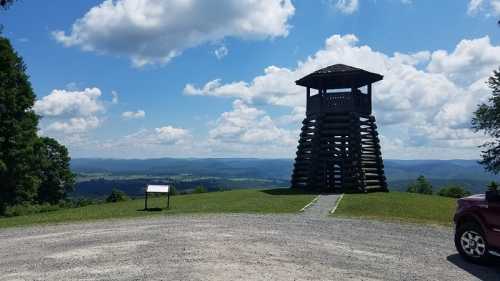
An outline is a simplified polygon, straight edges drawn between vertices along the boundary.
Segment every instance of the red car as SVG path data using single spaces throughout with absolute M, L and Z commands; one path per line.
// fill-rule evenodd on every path
M 458 200 L 458 207 L 454 219 L 456 227 L 455 236 L 455 244 L 458 251 L 464 258 L 470 261 L 478 263 L 486 263 L 492 261 L 494 256 L 500 257 L 500 196 L 493 197 L 480 194 L 464 198 Z

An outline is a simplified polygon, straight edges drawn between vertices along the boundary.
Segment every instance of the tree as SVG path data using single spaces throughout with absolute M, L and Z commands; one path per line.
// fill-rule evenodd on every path
M 471 195 L 471 192 L 460 186 L 456 185 L 449 185 L 439 190 L 438 195 L 441 196 L 455 198 L 461 198 L 466 197 Z
M 0 0 L 0 8 L 6 9 L 11 5 L 13 5 L 11 4 L 17 0 Z
M 40 203 L 47 203 L 54 204 L 58 203 L 62 200 L 66 199 L 68 193 L 74 190 L 75 176 L 70 169 L 70 158 L 68 154 L 68 150 L 54 139 L 45 137 L 41 137 L 36 145 L 35 151 L 37 151 L 37 158 L 39 165 L 39 176 L 41 183 L 38 189 L 37 198 Z
M 496 192 L 498 190 L 498 186 L 496 182 L 494 181 L 492 181 L 487 187 L 489 188 L 486 190 Z
M 433 194 L 433 188 L 432 186 L 423 175 L 422 175 L 418 177 L 416 181 L 408 186 L 407 192 L 412 193 L 429 194 L 429 195 Z
M 126 193 L 118 189 L 114 188 L 113 187 L 111 194 L 107 197 L 106 202 L 111 203 L 118 202 L 127 201 L 130 199 L 126 194 Z
M 491 137 L 492 141 L 487 142 L 481 146 L 483 149 L 480 163 L 485 166 L 485 169 L 496 174 L 500 171 L 500 67 L 498 71 L 494 71 L 493 76 L 489 78 L 487 84 L 492 91 L 492 96 L 489 98 L 488 103 L 484 103 L 478 106 L 478 108 L 474 113 L 472 121 L 472 128 L 477 132 L 482 131 L 487 135 Z
M 32 109 L 35 100 L 35 96 L 29 83 L 25 65 L 20 57 L 16 54 L 8 40 L 0 35 L 0 184 L 0 214 L 4 212 L 7 205 L 17 204 L 25 202 L 31 202 L 35 199 L 40 181 L 34 168 L 35 156 L 34 145 L 37 140 L 37 128 L 38 118 Z
M 205 193 L 207 192 L 206 188 L 202 185 L 197 186 L 195 189 L 194 189 L 192 193 Z

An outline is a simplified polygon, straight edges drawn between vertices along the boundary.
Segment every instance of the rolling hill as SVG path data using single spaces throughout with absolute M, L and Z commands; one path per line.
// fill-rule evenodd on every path
M 215 190 L 221 188 L 229 188 L 233 189 L 255 187 L 261 188 L 282 187 L 287 186 L 292 170 L 294 160 L 288 159 L 219 158 L 191 159 L 162 158 L 154 159 L 94 159 L 82 158 L 72 160 L 71 165 L 73 171 L 79 175 L 76 195 L 83 196 L 91 194 L 95 197 L 101 197 L 109 193 L 112 187 L 118 187 L 123 189 L 131 195 L 141 195 L 143 185 L 151 182 L 174 183 L 179 191 L 192 189 L 198 185 L 203 185 L 210 190 Z M 405 190 L 407 185 L 421 175 L 425 175 L 437 189 L 441 186 L 452 183 L 461 184 L 474 193 L 483 191 L 487 183 L 493 180 L 500 181 L 500 177 L 486 172 L 475 160 L 397 160 L 389 159 L 384 161 L 386 174 L 391 190 Z

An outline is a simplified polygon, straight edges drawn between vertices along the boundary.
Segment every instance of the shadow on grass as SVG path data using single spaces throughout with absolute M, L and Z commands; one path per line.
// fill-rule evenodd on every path
M 447 256 L 447 260 L 451 263 L 474 276 L 480 280 L 487 281 L 495 281 L 499 280 L 500 273 L 500 269 L 498 266 L 500 262 L 497 258 L 492 265 L 485 266 L 479 265 L 474 264 L 466 261 L 458 254 Z
M 317 195 L 321 193 L 322 192 L 316 191 L 305 190 L 293 188 L 276 188 L 278 189 L 273 189 L 261 190 L 261 192 L 271 195 Z
M 160 212 L 164 210 L 169 210 L 166 208 L 150 208 L 146 209 L 139 209 L 136 211 L 149 212 Z
M 372 191 L 370 190 L 366 192 L 362 192 L 358 190 L 346 190 L 342 192 L 335 191 L 329 192 L 322 190 L 308 190 L 293 188 L 279 188 L 275 189 L 262 190 L 260 191 L 271 195 L 309 195 L 332 194 L 339 194 L 343 193 L 348 194 L 356 194 L 379 193 L 389 193 L 386 191 L 374 190 Z

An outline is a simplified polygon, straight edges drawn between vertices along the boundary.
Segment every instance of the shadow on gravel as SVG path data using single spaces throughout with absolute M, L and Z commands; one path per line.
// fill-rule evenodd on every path
M 500 277 L 500 270 L 498 266 L 500 263 L 497 259 L 494 264 L 489 266 L 483 266 L 470 263 L 461 258 L 459 254 L 455 254 L 447 257 L 447 260 L 456 266 L 467 272 L 471 274 L 477 278 L 484 281 L 498 281 Z

